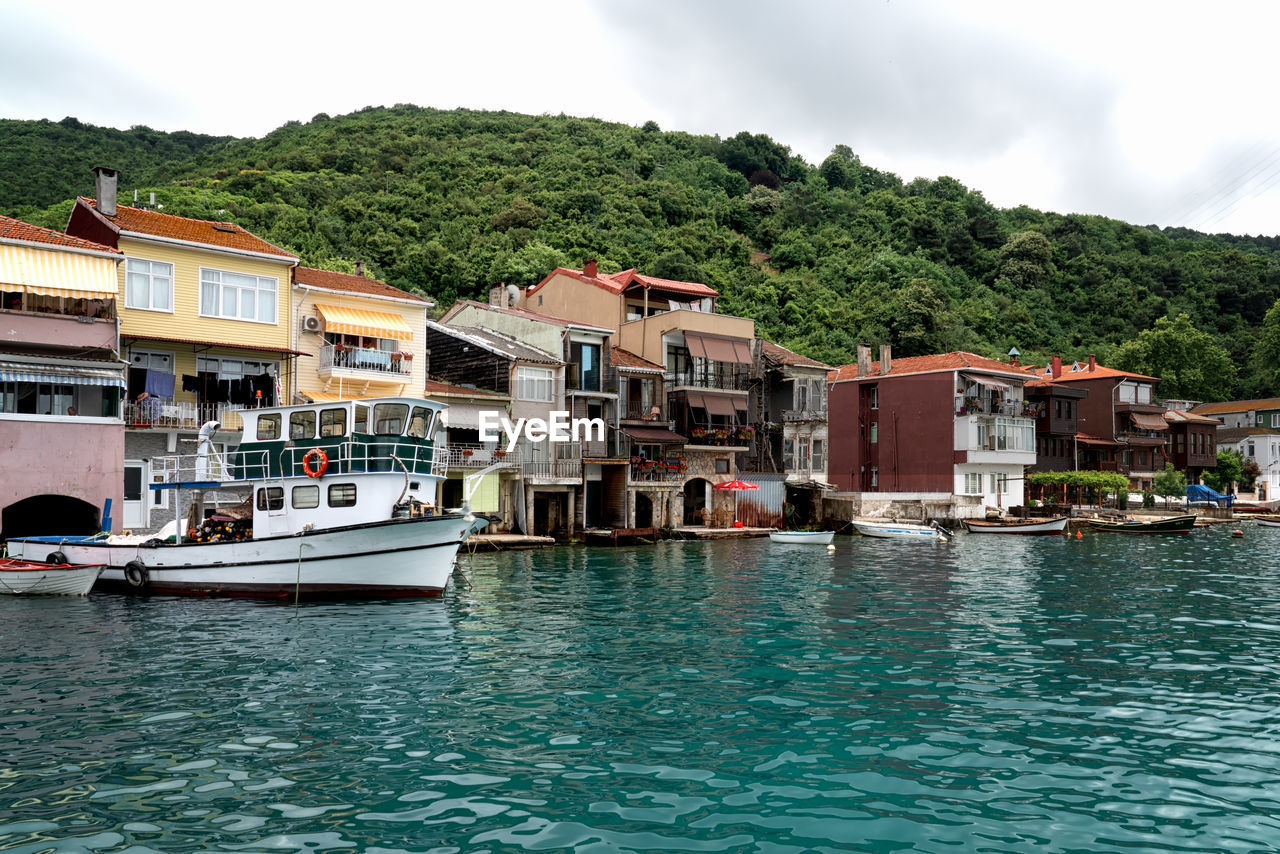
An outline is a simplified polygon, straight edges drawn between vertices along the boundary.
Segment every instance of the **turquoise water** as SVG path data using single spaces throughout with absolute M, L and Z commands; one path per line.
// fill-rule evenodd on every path
M 1249 527 L 1239 541 L 1220 528 L 1183 537 L 961 538 L 945 545 L 839 538 L 836 551 L 752 541 L 665 544 L 633 550 L 570 548 L 464 558 L 467 578 L 440 600 L 285 606 L 249 602 L 93 595 L 84 600 L 0 598 L 0 845 L 5 852 L 288 851 L 346 852 L 659 851 L 740 852 L 907 851 L 1261 851 L 1280 845 L 1280 530 Z

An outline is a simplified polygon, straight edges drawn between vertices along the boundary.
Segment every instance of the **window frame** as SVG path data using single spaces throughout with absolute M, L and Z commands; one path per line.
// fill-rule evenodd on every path
M 130 309 L 172 314 L 175 313 L 174 265 L 170 262 L 156 261 L 146 258 L 129 256 L 125 258 L 124 273 L 124 307 Z M 134 304 L 129 280 L 132 275 L 145 276 L 147 280 L 147 304 Z M 156 279 L 168 279 L 168 308 L 156 307 L 154 296 Z M 147 265 L 148 269 L 146 273 L 129 269 L 134 263 Z M 168 268 L 168 277 L 157 274 L 153 268 L 157 266 Z
M 278 326 L 280 321 L 279 301 L 280 297 L 279 278 L 212 267 L 201 266 L 199 270 L 197 295 L 198 313 L 200 317 L 274 326 Z M 245 317 L 238 313 L 234 315 L 223 314 L 222 310 L 224 303 L 224 287 L 234 288 L 239 292 L 249 290 L 243 285 L 224 285 L 220 278 L 225 274 L 255 279 L 257 283 L 254 289 L 254 317 Z M 217 288 L 215 311 L 210 311 L 206 301 L 206 285 L 211 285 Z M 259 310 L 265 304 L 270 304 L 273 317 L 269 320 L 264 320 L 259 317 Z M 269 282 L 271 299 L 269 303 L 264 303 L 261 298 L 266 289 L 262 288 L 264 282 Z M 237 295 L 237 310 L 241 304 L 242 297 Z M 218 277 L 216 282 L 209 278 L 214 276 Z
M 356 506 L 357 502 L 357 488 L 355 483 L 330 483 L 326 495 L 327 506 L 331 508 L 344 508 Z
M 518 364 L 516 372 L 516 399 L 522 401 L 546 403 L 553 403 L 555 399 L 555 371 L 550 368 L 542 368 Z M 546 397 L 525 396 L 531 383 L 535 391 L 544 381 L 546 385 Z M 539 376 L 530 376 L 535 374 Z

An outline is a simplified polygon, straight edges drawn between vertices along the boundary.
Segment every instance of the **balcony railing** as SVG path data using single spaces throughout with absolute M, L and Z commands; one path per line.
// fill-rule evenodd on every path
M 494 448 L 481 445 L 453 443 L 448 448 L 448 467 L 452 469 L 462 468 L 479 469 L 497 463 L 501 463 L 517 467 L 521 466 L 521 452 L 519 447 L 509 451 L 502 448 Z
M 311 446 L 287 447 L 273 454 L 265 450 L 234 451 L 222 455 L 213 453 L 203 456 L 192 454 L 157 457 L 150 459 L 153 471 L 163 483 L 199 482 L 229 483 L 248 480 L 260 480 L 271 477 L 300 477 L 306 473 L 305 456 L 312 450 Z M 375 444 L 348 441 L 332 446 L 325 446 L 328 474 L 407 472 L 413 474 L 444 476 L 446 471 L 446 449 L 409 441 L 381 441 Z
M 632 482 L 657 482 L 682 483 L 687 477 L 687 465 L 684 457 L 678 457 L 659 460 L 642 460 L 633 457 L 630 469 L 630 477 Z
M 754 430 L 750 427 L 703 427 L 695 426 L 690 429 L 688 445 L 717 446 L 749 446 L 754 438 Z
M 827 421 L 827 413 L 825 409 L 820 410 L 804 409 L 784 410 L 782 414 L 782 421 L 789 422 Z
M 123 406 L 123 417 L 127 427 L 142 429 L 167 429 L 196 430 L 209 421 L 219 422 L 223 431 L 239 431 L 243 425 L 240 411 L 251 407 L 232 404 L 197 403 L 181 401 L 177 402 L 162 402 L 157 405 L 130 403 Z
M 1010 417 L 1035 418 L 1042 414 L 1041 407 L 1034 403 L 1026 401 L 1019 401 L 995 403 L 979 398 L 967 398 L 957 411 L 958 416 L 975 415 L 1002 416 Z
M 582 475 L 582 460 L 578 459 L 531 460 L 525 460 L 522 465 L 522 472 L 525 477 L 534 477 L 554 479 L 580 479 Z
M 412 372 L 412 353 L 386 351 L 381 349 L 363 348 L 335 345 L 326 345 L 319 350 L 319 373 L 327 374 L 337 370 L 386 375 L 404 375 Z
M 746 371 L 734 371 L 726 365 L 718 369 L 714 367 L 694 368 L 682 371 L 665 373 L 664 379 L 668 387 L 689 387 L 730 390 L 747 390 L 750 377 Z
M 996 416 L 987 417 L 980 414 L 976 417 L 967 417 L 956 422 L 960 431 L 957 437 L 962 442 L 957 449 L 973 451 L 1003 451 L 1035 453 L 1035 423 L 1033 418 Z
M 621 416 L 624 420 L 641 421 L 664 421 L 668 420 L 664 406 L 653 404 L 647 406 L 637 403 L 627 403 L 622 410 Z

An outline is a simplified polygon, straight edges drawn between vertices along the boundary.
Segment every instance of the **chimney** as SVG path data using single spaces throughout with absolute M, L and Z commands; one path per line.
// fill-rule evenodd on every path
M 506 308 L 506 288 L 504 283 L 498 283 L 490 288 L 488 304 L 491 306 Z
M 868 376 L 871 372 L 871 362 L 870 355 L 871 349 L 869 345 L 861 344 L 857 346 L 857 376 L 860 377 Z
M 363 277 L 365 274 L 365 266 L 363 261 L 355 261 L 355 275 Z
M 595 278 L 597 275 L 597 263 L 596 259 L 590 259 L 584 264 L 583 271 L 584 276 L 591 278 Z
M 1089 358 L 1089 364 L 1088 371 L 1093 372 L 1097 366 L 1096 359 L 1094 354 L 1090 354 L 1088 358 Z
M 880 344 L 880 374 L 884 375 L 889 373 L 891 369 L 891 345 L 887 344 Z
M 95 188 L 97 203 L 97 211 L 106 216 L 115 216 L 117 212 L 117 187 L 119 171 L 108 167 L 96 166 L 93 170 L 95 177 Z
M 1060 355 L 1053 355 L 1051 362 L 1051 374 L 1053 378 L 1060 378 L 1062 371 L 1062 360 Z

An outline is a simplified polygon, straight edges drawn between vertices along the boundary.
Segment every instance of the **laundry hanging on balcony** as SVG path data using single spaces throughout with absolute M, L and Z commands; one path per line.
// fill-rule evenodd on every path
M 326 332 L 408 341 L 414 340 L 413 330 L 401 316 L 389 313 L 343 306 L 335 306 L 317 303 L 316 307 L 324 321 Z

